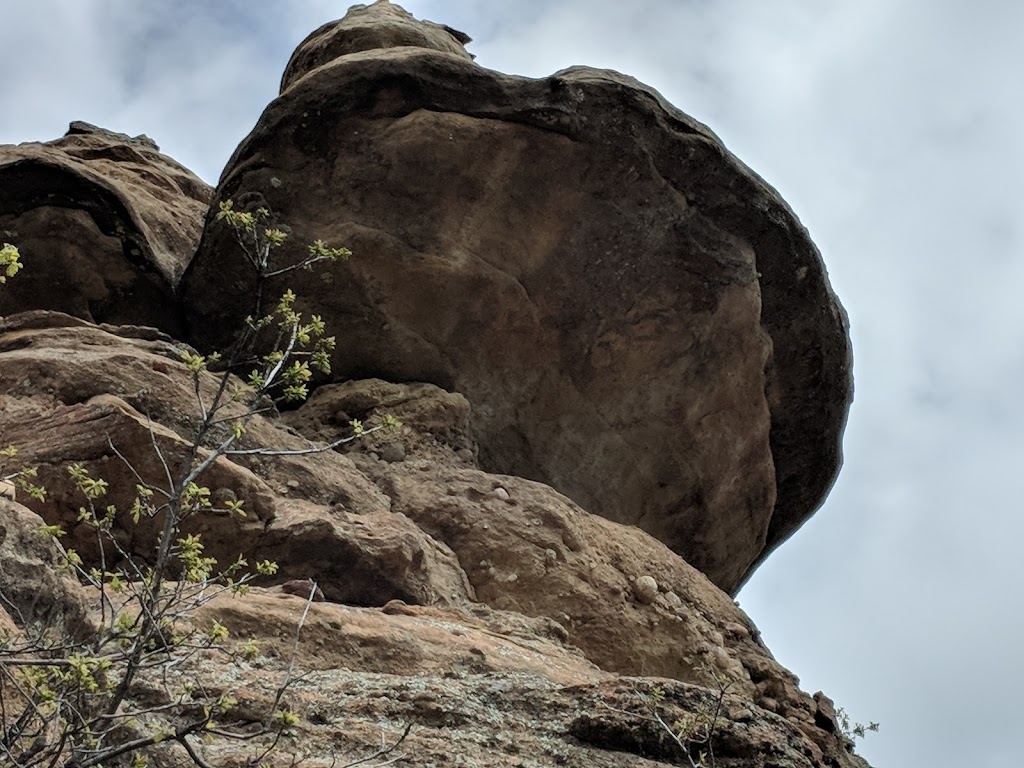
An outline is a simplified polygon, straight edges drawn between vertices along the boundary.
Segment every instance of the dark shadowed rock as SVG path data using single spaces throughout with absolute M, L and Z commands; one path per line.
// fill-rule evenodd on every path
M 45 503 L 23 500 L 50 523 L 62 523 L 68 532 L 63 542 L 94 562 L 98 551 L 94 531 L 76 519 L 82 499 L 66 469 L 79 462 L 95 477 L 106 479 L 111 487 L 103 502 L 121 509 L 117 524 L 120 545 L 133 557 L 147 563 L 153 558 L 158 527 L 152 520 L 131 526 L 128 516 L 138 476 L 158 487 L 166 487 L 164 463 L 176 472 L 186 457 L 198 407 L 189 374 L 178 359 L 178 346 L 149 329 L 93 325 L 58 313 L 33 312 L 0 320 L 0 446 L 16 445 L 19 465 L 39 467 L 38 482 L 48 489 Z M 221 458 L 203 475 L 216 497 L 244 501 L 247 518 L 214 513 L 189 520 L 185 528 L 203 536 L 206 552 L 222 562 L 232 562 L 241 554 L 278 561 L 280 581 L 314 577 L 328 599 L 359 605 L 382 605 L 392 599 L 431 604 L 461 603 L 471 598 L 471 587 L 451 550 L 430 538 L 408 518 L 390 510 L 390 501 L 346 457 L 330 451 L 306 456 L 278 457 L 270 461 L 257 457 Z M 254 447 L 307 448 L 310 443 L 266 419 L 255 418 L 246 432 Z M 205 400 L 211 403 L 217 384 L 209 373 L 201 380 Z M 108 564 L 124 566 L 114 553 L 108 552 Z
M 211 189 L 192 173 L 159 151 L 155 143 L 145 135 L 133 138 L 75 121 L 63 138 L 50 142 L 0 146 L 0 240 L 15 243 L 21 251 L 25 268 L 0 294 L 0 315 L 35 309 L 59 310 L 88 320 L 154 326 L 180 335 L 181 315 L 172 290 L 197 245 Z
M 763 558 L 813 513 L 831 486 L 840 463 L 840 440 L 852 391 L 846 318 L 806 231 L 775 191 L 728 152 L 710 130 L 665 102 L 657 92 L 618 73 L 576 67 L 539 80 L 502 75 L 474 65 L 448 31 L 415 21 L 389 3 L 375 3 L 317 31 L 296 51 L 276 99 L 227 166 L 215 199 L 267 206 L 293 229 L 293 249 L 317 237 L 353 249 L 355 258 L 327 270 L 288 275 L 287 285 L 323 316 L 339 339 L 335 377 L 429 382 L 466 396 L 473 407 L 472 431 L 484 469 L 542 480 L 608 519 L 640 526 L 670 545 L 725 590 L 733 593 Z M 249 280 L 228 232 L 210 224 L 182 285 L 193 341 L 206 348 L 222 345 L 248 310 Z

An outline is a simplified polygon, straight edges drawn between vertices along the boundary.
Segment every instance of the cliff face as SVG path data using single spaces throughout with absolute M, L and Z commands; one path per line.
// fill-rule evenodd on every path
M 247 669 L 202 665 L 193 672 L 241 695 L 238 720 L 272 700 L 302 602 L 279 584 L 314 578 L 327 601 L 311 606 L 299 660 L 310 674 L 292 689 L 302 721 L 283 754 L 363 754 L 386 733 L 410 721 L 402 765 L 675 765 L 682 757 L 644 706 L 642 694 L 661 686 L 668 720 L 727 694 L 712 742 L 719 766 L 859 766 L 824 696 L 809 697 L 774 659 L 730 596 L 769 553 L 816 510 L 838 471 L 840 437 L 852 391 L 846 320 L 809 236 L 775 192 L 728 152 L 708 129 L 669 105 L 654 91 L 617 73 L 575 67 L 538 81 L 479 68 L 464 49 L 467 36 L 380 1 L 317 30 L 298 48 L 282 79 L 282 91 L 235 153 L 213 192 L 150 143 L 76 123 L 63 140 L 0 149 L 0 233 L 21 247 L 28 267 L 0 296 L 0 447 L 13 443 L 50 491 L 46 503 L 0 499 L 0 589 L 18 610 L 0 613 L 0 628 L 48 610 L 80 623 L 91 598 L 79 585 L 52 575 L 52 551 L 28 541 L 39 517 L 68 526 L 70 542 L 88 559 L 99 554 L 75 521 L 77 505 L 66 467 L 77 461 L 111 483 L 111 503 L 127 508 L 136 482 L 118 452 L 144 477 L 161 475 L 155 443 L 172 464 L 184 461 L 197 396 L 179 351 L 184 343 L 208 350 L 226 343 L 250 310 L 251 289 L 236 246 L 210 213 L 222 201 L 272 210 L 298 245 L 319 238 L 352 248 L 352 261 L 289 276 L 270 291 L 291 287 L 340 339 L 331 374 L 297 410 L 258 417 L 243 437 L 247 446 L 298 449 L 335 436 L 340 425 L 387 411 L 402 420 L 402 432 L 318 454 L 220 459 L 205 482 L 246 501 L 249 518 L 206 516 L 195 521 L 210 554 L 229 562 L 239 553 L 278 561 L 282 572 L 243 600 L 217 600 L 203 609 L 241 637 L 256 636 L 281 653 Z M 125 526 L 123 546 L 141 560 L 151 557 L 155 531 Z M 210 759 L 235 760 L 242 747 L 214 740 Z

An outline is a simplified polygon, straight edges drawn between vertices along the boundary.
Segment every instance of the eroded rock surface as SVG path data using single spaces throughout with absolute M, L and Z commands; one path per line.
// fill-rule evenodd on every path
M 469 764 L 504 766 L 526 758 L 569 765 L 670 765 L 680 754 L 649 719 L 648 696 L 656 685 L 668 690 L 664 713 L 669 717 L 728 692 L 714 743 L 719 765 L 750 766 L 756 755 L 769 755 L 779 766 L 860 766 L 842 736 L 829 727 L 824 703 L 800 691 L 795 677 L 775 662 L 749 618 L 702 574 L 646 532 L 590 514 L 546 485 L 478 469 L 465 428 L 473 419 L 464 398 L 426 383 L 394 384 L 369 379 L 328 388 L 284 417 L 258 417 L 251 422 L 242 445 L 296 449 L 336 436 L 349 418 L 372 422 L 384 411 L 401 414 L 404 424 L 397 434 L 375 434 L 333 452 L 299 456 L 221 458 L 203 479 L 216 493 L 245 501 L 246 519 L 210 513 L 191 522 L 188 530 L 202 533 L 207 552 L 228 563 L 238 555 L 277 560 L 281 571 L 243 600 L 220 600 L 197 617 L 216 616 L 240 642 L 255 637 L 265 652 L 258 664 L 233 668 L 212 657 L 183 672 L 239 692 L 237 719 L 244 723 L 271 701 L 289 660 L 297 618 L 305 605 L 295 586 L 315 581 L 324 599 L 312 605 L 299 658 L 308 675 L 292 688 L 290 705 L 303 717 L 297 740 L 284 750 L 308 748 L 356 756 L 379 737 L 382 720 L 389 733 L 412 721 L 406 763 L 425 766 L 455 746 Z M 98 552 L 91 532 L 76 523 L 79 504 L 66 468 L 77 461 L 111 485 L 103 501 L 127 510 L 138 475 L 158 486 L 164 473 L 154 443 L 173 472 L 183 459 L 197 407 L 190 374 L 178 359 L 180 344 L 151 329 L 95 325 L 59 313 L 34 311 L 0 322 L 0 443 L 18 445 L 18 462 L 39 467 L 38 481 L 48 487 L 47 502 L 0 500 L 0 529 L 21 532 L 0 542 L 24 551 L 3 566 L 42 562 L 38 524 L 61 522 L 69 531 L 62 541 L 93 563 Z M 122 513 L 117 522 L 119 544 L 138 563 L 152 560 L 155 531 L 148 525 L 132 526 Z M 37 579 L 25 571 L 32 590 L 20 605 L 81 605 L 59 578 Z M 238 754 L 238 745 L 214 743 L 208 756 Z M 217 382 L 204 373 L 200 389 L 209 400 Z M 401 454 L 384 450 L 398 440 Z
M 718 710 L 707 744 L 721 768 L 863 768 L 824 694 L 807 695 L 762 643 L 756 627 L 729 597 L 755 566 L 813 512 L 834 478 L 851 384 L 845 318 L 808 236 L 775 192 L 726 151 L 712 133 L 644 86 L 619 74 L 576 67 L 540 81 L 502 75 L 474 65 L 463 34 L 379 1 L 317 30 L 299 46 L 282 79 L 282 92 L 232 159 L 212 202 L 234 198 L 239 209 L 267 205 L 289 229 L 288 250 L 319 237 L 357 252 L 348 264 L 289 275 L 288 284 L 340 339 L 334 377 L 296 409 L 253 417 L 236 447 L 306 451 L 390 414 L 403 424 L 316 454 L 221 456 L 202 477 L 218 504 L 243 501 L 246 518 L 207 512 L 186 525 L 222 563 L 270 558 L 281 567 L 240 600 L 223 594 L 190 619 L 228 626 L 234 642 L 259 641 L 259 656 L 234 665 L 202 652 L 166 673 L 237 698 L 222 724 L 245 729 L 266 717 L 299 649 L 285 704 L 300 717 L 273 755 L 274 764 L 346 765 L 410 731 L 394 757 L 409 766 L 660 766 L 686 764 L 686 757 L 658 721 Z M 249 275 L 223 226 L 214 226 L 209 189 L 147 140 L 77 124 L 59 141 L 0 148 L 0 235 L 21 247 L 27 268 L 0 291 L 0 445 L 19 449 L 0 469 L 35 466 L 48 493 L 43 503 L 0 483 L 0 648 L 45 625 L 87 632 L 99 598 L 57 570 L 58 550 L 36 534 L 41 525 L 60 523 L 88 568 L 99 563 L 97 538 L 77 520 L 80 499 L 66 470 L 75 462 L 108 481 L 119 552 L 108 546 L 104 568 L 152 563 L 157 532 L 154 521 L 132 524 L 126 515 L 140 478 L 158 487 L 189 461 L 199 405 L 182 349 L 226 343 L 252 307 Z M 253 757 L 249 745 L 214 734 L 201 747 L 209 764 L 238 765 Z M 149 727 L 175 728 L 159 706 L 168 689 L 143 675 L 131 695 L 151 708 Z M 152 747 L 153 764 L 177 764 L 174 744 Z M 209 403 L 219 380 L 203 372 L 198 393 Z M 183 274 L 207 217 L 197 257 Z
M 198 407 L 186 369 L 179 359 L 178 346 L 159 334 L 111 326 L 102 328 L 56 313 L 37 312 L 15 316 L 0 323 L 0 443 L 17 445 L 19 462 L 40 468 L 38 481 L 49 489 L 46 503 L 32 505 L 49 520 L 67 526 L 67 542 L 88 557 L 97 551 L 92 530 L 76 521 L 81 500 L 66 469 L 76 461 L 112 485 L 107 502 L 122 510 L 123 545 L 144 562 L 153 559 L 156 525 L 130 526 L 124 522 L 134 494 L 136 472 L 160 487 L 165 487 L 163 461 L 175 472 L 185 459 Z M 284 579 L 316 577 L 328 599 L 360 605 L 381 605 L 394 598 L 420 603 L 464 602 L 472 593 L 451 551 L 428 537 L 405 516 L 390 511 L 390 501 L 343 456 L 330 452 L 304 456 L 218 460 L 208 471 L 207 484 L 245 502 L 246 519 L 214 514 L 195 521 L 190 530 L 203 534 L 207 552 L 227 563 L 242 555 L 279 561 Z M 251 425 L 245 446 L 285 449 L 308 446 L 309 442 L 260 418 Z M 204 395 L 210 403 L 217 384 L 211 375 L 204 379 Z
M 0 315 L 33 309 L 54 309 L 92 321 L 148 325 L 181 335 L 182 316 L 172 290 L 197 246 L 211 191 L 210 187 L 185 168 L 160 152 L 156 144 L 146 136 L 131 137 L 75 121 L 65 136 L 52 142 L 0 146 L 0 240 L 17 244 L 28 267 L 0 293 Z
M 54 632 L 64 631 L 76 638 L 87 626 L 88 603 L 86 594 L 77 581 L 64 574 L 59 567 L 61 560 L 55 546 L 50 539 L 40 536 L 39 528 L 45 523 L 40 517 L 25 507 L 8 499 L 0 498 L 0 594 L 4 598 L 0 605 L 0 641 L 19 630 L 38 630 L 45 627 Z
M 728 592 L 734 592 L 762 559 L 814 512 L 832 483 L 840 462 L 840 437 L 851 395 L 850 356 L 845 316 L 829 286 L 821 258 L 797 219 L 775 191 L 729 153 L 710 130 L 665 102 L 654 90 L 618 73 L 576 67 L 539 80 L 503 75 L 473 64 L 450 31 L 415 21 L 397 6 L 377 2 L 317 31 L 298 49 L 283 80 L 283 90 L 230 161 L 214 199 L 267 207 L 291 227 L 295 249 L 317 237 L 352 248 L 356 257 L 331 269 L 290 275 L 286 283 L 337 332 L 336 377 L 429 382 L 465 396 L 474 409 L 471 430 L 482 468 L 548 483 L 593 513 L 642 528 L 666 543 Z M 219 346 L 249 310 L 244 298 L 252 285 L 224 227 L 209 226 L 182 285 L 195 344 Z

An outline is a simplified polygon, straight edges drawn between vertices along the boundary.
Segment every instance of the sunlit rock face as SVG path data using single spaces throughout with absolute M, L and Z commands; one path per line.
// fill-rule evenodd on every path
M 394 381 L 426 381 L 464 394 L 473 407 L 473 429 L 484 468 L 547 482 L 589 510 L 654 534 L 729 592 L 735 591 L 763 558 L 814 512 L 832 483 L 840 463 L 840 438 L 852 392 L 847 322 L 808 234 L 776 192 L 728 152 L 710 130 L 670 105 L 650 88 L 617 73 L 576 67 L 539 80 L 504 75 L 473 64 L 460 43 L 466 36 L 415 19 L 390 2 L 357 7 L 341 22 L 325 25 L 300 46 L 284 75 L 283 90 L 230 160 L 214 199 L 266 206 L 293 228 L 295 245 L 316 237 L 351 247 L 356 257 L 329 270 L 288 276 L 288 285 L 326 317 L 340 340 L 335 366 L 337 380 L 370 375 Z M 245 268 L 223 228 L 208 227 L 182 287 L 195 342 L 218 345 L 247 311 Z

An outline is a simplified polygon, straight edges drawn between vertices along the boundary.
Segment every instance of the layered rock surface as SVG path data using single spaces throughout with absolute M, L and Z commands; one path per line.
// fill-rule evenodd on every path
M 182 335 L 182 314 L 172 293 L 198 242 L 212 189 L 190 171 L 160 152 L 156 144 L 146 136 L 132 137 L 74 121 L 65 136 L 52 142 L 0 146 L 0 241 L 17 243 L 25 253 L 32 254 L 33 266 L 0 291 L 0 315 L 41 308 L 65 312 L 91 321 L 148 325 Z
M 371 421 L 382 409 L 402 416 L 402 432 L 353 443 L 346 453 L 219 459 L 204 481 L 253 510 L 251 517 L 203 516 L 189 530 L 202 534 L 209 553 L 228 563 L 239 554 L 278 561 L 281 572 L 245 600 L 221 600 L 203 610 L 230 628 L 234 637 L 260 639 L 268 654 L 256 667 L 225 667 L 215 659 L 195 662 L 205 680 L 240 692 L 239 721 L 271 701 L 282 676 L 303 600 L 280 586 L 297 579 L 315 579 L 328 603 L 313 605 L 299 658 L 311 675 L 296 686 L 292 703 L 303 718 L 301 737 L 290 748 L 356 755 L 370 751 L 384 719 L 388 733 L 411 721 L 406 765 L 427 765 L 453 746 L 469 765 L 511 765 L 522 759 L 570 765 L 660 765 L 680 756 L 649 719 L 648 695 L 656 684 L 667 688 L 666 717 L 714 698 L 720 684 L 729 686 L 715 748 L 721 765 L 754 765 L 757 756 L 770 755 L 778 766 L 860 765 L 818 703 L 799 690 L 796 678 L 774 661 L 748 617 L 703 575 L 645 532 L 591 515 L 546 485 L 478 469 L 465 399 L 428 384 L 396 384 L 371 379 L 322 388 L 309 402 L 283 417 L 254 419 L 241 445 L 297 449 L 320 437 L 332 437 L 352 417 Z M 189 374 L 178 358 L 179 343 L 150 328 L 99 326 L 59 313 L 34 311 L 0 321 L 0 439 L 19 448 L 19 461 L 36 467 L 49 492 L 46 503 L 20 501 L 69 532 L 62 541 L 95 563 L 95 539 L 77 520 L 78 503 L 66 468 L 76 461 L 111 483 L 106 501 L 126 510 L 138 477 L 159 485 L 163 471 L 154 444 L 173 470 L 183 455 L 196 407 Z M 31 616 L 40 604 L 80 622 L 86 598 L 64 579 L 38 576 L 52 559 L 33 532 L 43 522 L 18 503 L 0 500 L 0 550 L 13 547 L 0 568 L 0 586 Z M 155 531 L 118 517 L 119 542 L 137 563 L 152 559 Z M 200 389 L 209 399 L 217 382 L 207 373 Z M 211 753 L 238 755 L 237 747 L 216 743 Z
M 417 22 L 396 5 L 355 6 L 343 22 L 319 29 L 298 48 L 282 81 L 283 90 L 227 165 L 214 199 L 270 208 L 292 229 L 296 247 L 317 237 L 352 248 L 356 258 L 331 270 L 287 276 L 287 283 L 339 334 L 335 376 L 429 382 L 464 395 L 473 407 L 472 430 L 484 468 L 547 482 L 590 511 L 654 534 L 728 592 L 735 592 L 762 559 L 814 512 L 832 483 L 840 462 L 840 438 L 851 394 L 850 355 L 845 316 L 830 288 L 819 255 L 793 213 L 771 188 L 731 155 L 707 128 L 665 102 L 654 90 L 618 73 L 576 67 L 539 80 L 503 75 L 473 64 L 453 30 Z M 218 347 L 246 313 L 251 282 L 227 231 L 209 226 L 181 286 L 195 344 Z

